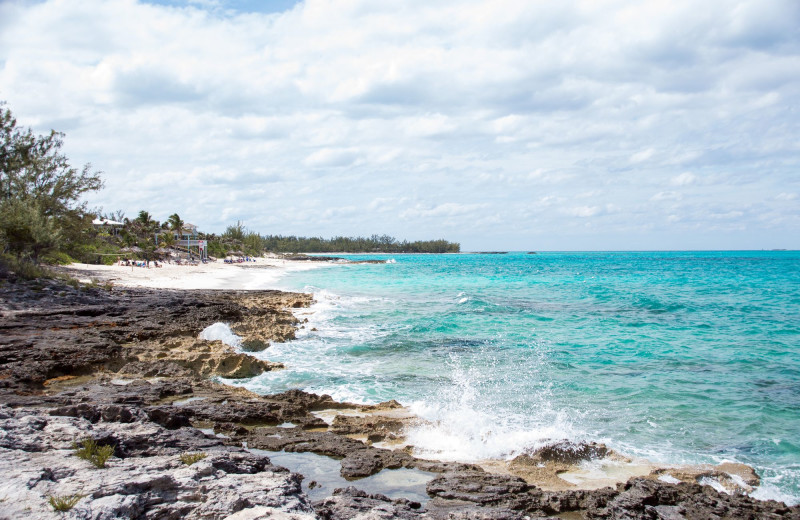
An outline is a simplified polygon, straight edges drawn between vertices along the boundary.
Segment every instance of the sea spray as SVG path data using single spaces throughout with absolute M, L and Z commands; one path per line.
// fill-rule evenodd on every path
M 231 347 L 238 350 L 241 346 L 241 338 L 232 332 L 228 324 L 217 322 L 203 329 L 199 335 L 199 338 L 210 341 L 216 341 L 218 340 Z
M 511 400 L 505 391 L 509 387 L 502 376 L 496 380 L 492 373 L 491 362 L 476 366 L 474 356 L 450 354 L 446 365 L 450 373 L 449 379 L 453 383 L 440 386 L 436 394 L 410 404 L 411 411 L 426 421 L 407 432 L 408 443 L 415 447 L 415 452 L 419 457 L 441 460 L 456 460 L 470 462 L 486 459 L 509 459 L 527 450 L 533 450 L 557 440 L 578 438 L 568 412 L 553 410 L 550 405 L 549 391 L 546 387 L 535 389 L 536 394 L 525 413 L 508 413 L 498 414 L 492 403 Z M 481 358 L 488 359 L 485 353 Z
M 651 253 L 558 253 L 491 255 L 395 255 L 396 264 L 363 264 L 289 275 L 281 281 L 285 289 L 302 290 L 311 283 L 318 300 L 296 342 L 274 349 L 289 369 L 251 381 L 252 388 L 265 394 L 296 387 L 369 403 L 393 399 L 410 405 L 433 425 L 409 434 L 433 456 L 476 454 L 505 458 L 551 438 L 603 442 L 620 452 L 664 463 L 716 463 L 725 459 L 754 466 L 764 481 L 756 496 L 773 496 L 795 503 L 800 495 L 800 449 L 789 441 L 800 437 L 800 359 L 795 355 L 800 339 L 800 252 L 659 252 Z

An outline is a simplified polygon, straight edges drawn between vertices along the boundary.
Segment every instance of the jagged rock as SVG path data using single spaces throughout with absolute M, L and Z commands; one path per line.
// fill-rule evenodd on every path
M 368 494 L 352 486 L 344 489 L 335 489 L 333 496 L 327 498 L 314 504 L 314 509 L 321 520 L 343 520 L 357 518 L 367 520 L 392 519 L 409 520 L 421 518 L 420 504 L 406 499 L 399 499 L 393 500 L 381 494 Z
M 0 286 L 0 517 L 58 518 L 47 503 L 47 495 L 86 494 L 75 507 L 78 517 L 280 519 L 299 520 L 325 514 L 330 518 L 485 518 L 513 520 L 551 515 L 592 518 L 799 518 L 800 509 L 775 502 L 760 502 L 741 495 L 727 495 L 694 483 L 668 484 L 658 480 L 659 472 L 612 489 L 544 491 L 515 476 L 489 473 L 474 465 L 420 460 L 405 450 L 380 449 L 367 443 L 399 435 L 409 416 L 396 401 L 365 407 L 297 391 L 267 397 L 208 381 L 202 374 L 236 374 L 240 365 L 226 367 L 220 358 L 201 358 L 218 345 L 196 339 L 200 330 L 218 321 L 226 322 L 255 346 L 291 337 L 298 322 L 288 309 L 308 305 L 311 296 L 267 291 L 251 292 L 215 291 L 79 290 L 43 280 L 48 292 L 22 282 Z M 242 441 L 255 448 L 318 453 L 341 459 L 342 475 L 353 480 L 389 468 L 408 467 L 442 474 L 427 485 L 432 499 L 424 508 L 399 500 L 347 490 L 319 503 L 315 514 L 293 474 L 241 449 Z M 617 457 L 602 445 L 557 445 L 518 457 L 510 466 L 520 471 L 534 471 L 542 463 L 557 479 L 557 468 L 568 468 L 585 459 Z M 89 437 L 115 449 L 106 469 L 98 469 L 73 455 L 73 443 Z M 718 467 L 681 476 L 692 479 L 738 475 L 747 486 L 757 485 L 757 476 L 742 467 Z M 187 467 L 178 456 L 202 451 L 207 457 Z M 191 425 L 226 433 L 226 437 L 208 435 Z M 339 409 L 358 418 L 335 417 Z M 281 428 L 270 426 L 289 422 L 297 427 Z
M 515 510 L 523 510 L 528 509 L 533 499 L 528 492 L 531 488 L 523 479 L 514 476 L 492 474 L 481 471 L 446 472 L 430 481 L 427 486 L 427 492 L 430 496 L 450 501 L 455 500 L 484 506 L 505 508 Z
M 77 513 L 93 519 L 120 518 L 225 518 L 237 512 L 244 518 L 268 517 L 266 512 L 292 514 L 299 519 L 314 519 L 313 510 L 300 487 L 301 477 L 271 464 L 268 458 L 255 455 L 241 449 L 224 446 L 220 440 L 204 436 L 192 428 L 171 432 L 145 420 L 132 424 L 99 422 L 94 424 L 82 417 L 43 416 L 41 410 L 12 410 L 2 407 L 3 446 L 0 450 L 0 473 L 3 477 L 1 512 L 8 517 L 59 518 L 48 503 L 48 496 L 84 495 L 74 508 Z M 114 443 L 115 455 L 102 470 L 75 456 L 72 447 L 73 440 L 94 437 L 101 445 Z M 179 454 L 200 451 L 208 456 L 187 466 L 179 458 Z M 245 515 L 247 510 L 253 510 L 250 516 Z
M 23 285 L 10 284 L 3 288 L 0 309 L 3 313 L 3 321 L 0 325 L 0 387 L 29 391 L 41 389 L 45 381 L 60 377 L 90 374 L 100 370 L 116 371 L 133 362 L 142 361 L 155 366 L 154 360 L 170 362 L 202 376 L 217 375 L 234 378 L 249 377 L 282 366 L 235 352 L 221 343 L 198 340 L 197 335 L 203 328 L 216 322 L 241 323 L 244 329 L 254 328 L 262 341 L 280 341 L 293 336 L 296 319 L 287 308 L 307 306 L 311 301 L 311 295 L 273 291 L 244 292 L 147 290 L 132 289 L 109 292 L 95 290 L 76 293 L 72 290 L 54 291 L 45 299 L 38 299 Z M 128 370 L 148 373 L 148 377 L 171 375 L 147 370 L 134 364 Z M 28 306 L 39 301 L 47 306 L 32 308 L 21 307 L 28 296 Z
M 709 465 L 681 466 L 655 469 L 648 477 L 658 479 L 666 477 L 683 482 L 702 484 L 711 481 L 715 481 L 730 493 L 735 494 L 749 493 L 760 484 L 760 479 L 751 466 L 734 463 L 724 463 L 714 466 Z
M 564 440 L 540 448 L 532 453 L 518 456 L 518 460 L 528 458 L 534 464 L 541 462 L 555 462 L 573 465 L 583 461 L 607 457 L 612 452 L 605 445 L 596 443 L 575 443 Z
M 373 415 L 364 417 L 357 417 L 342 415 L 337 415 L 331 424 L 330 431 L 335 433 L 344 435 L 351 434 L 367 434 L 379 436 L 381 440 L 387 437 L 394 437 L 400 434 L 405 424 L 402 420 Z
M 585 515 L 587 519 L 608 519 L 621 520 L 646 518 L 651 519 L 659 519 L 684 518 L 689 520 L 712 519 L 775 519 L 782 518 L 795 519 L 800 518 L 800 511 L 797 507 L 789 508 L 784 504 L 773 501 L 760 501 L 744 496 L 720 494 L 711 487 L 694 484 L 668 484 L 644 478 L 637 478 L 619 486 L 618 493 L 605 507 L 588 510 Z
M 151 363 L 156 360 L 164 360 L 188 369 L 202 377 L 219 376 L 227 378 L 246 378 L 253 377 L 267 371 L 283 368 L 282 364 L 258 359 L 244 353 L 238 353 L 220 341 L 209 341 L 197 339 L 188 339 L 181 341 L 173 341 L 166 344 L 167 348 L 155 349 L 150 345 L 140 346 L 127 355 L 137 357 L 140 361 Z
M 559 474 L 575 469 L 581 462 L 598 459 L 627 460 L 602 444 L 592 443 L 574 443 L 566 440 L 562 440 L 530 452 L 522 453 L 509 462 L 506 467 L 510 473 L 550 490 L 569 490 L 577 486 L 560 478 Z

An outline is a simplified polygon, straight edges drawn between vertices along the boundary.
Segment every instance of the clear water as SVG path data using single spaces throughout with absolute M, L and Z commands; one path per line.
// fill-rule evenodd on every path
M 350 401 L 376 402 L 395 398 L 434 423 L 409 434 L 422 456 L 446 459 L 510 458 L 524 449 L 562 438 L 605 442 L 623 453 L 669 463 L 737 461 L 755 466 L 764 481 L 756 496 L 798 503 L 800 489 L 800 252 L 594 252 L 491 255 L 395 255 L 391 264 L 338 265 L 289 275 L 281 281 L 285 289 L 313 291 L 318 299 L 296 341 L 272 347 L 262 354 L 290 368 L 236 383 L 266 394 L 296 387 Z
M 426 492 L 426 485 L 434 478 L 435 474 L 414 469 L 403 468 L 397 469 L 384 469 L 373 475 L 353 481 L 349 481 L 340 476 L 341 464 L 339 460 L 309 452 L 300 453 L 267 451 L 258 449 L 249 449 L 253 453 L 268 456 L 273 464 L 285 467 L 289 470 L 303 475 L 302 488 L 313 502 L 333 495 L 335 489 L 353 486 L 370 494 L 379 493 L 393 499 L 406 498 L 424 505 L 431 499 Z M 315 487 L 310 487 L 313 481 Z

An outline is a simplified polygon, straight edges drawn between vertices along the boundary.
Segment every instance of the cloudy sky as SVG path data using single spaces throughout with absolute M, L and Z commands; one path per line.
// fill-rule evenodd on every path
M 262 233 L 326 236 L 386 233 L 406 239 L 443 238 L 461 242 L 464 250 L 709 249 L 800 248 L 800 3 L 796 0 L 591 0 L 576 1 L 464 0 L 310 0 L 100 1 L 90 0 L 10 1 L 0 2 L 0 94 L 21 122 L 42 133 L 52 128 L 66 133 L 66 152 L 76 165 L 90 162 L 105 174 L 106 188 L 89 199 L 90 205 L 134 215 L 144 208 L 161 221 L 174 212 L 206 231 L 220 231 L 237 220 Z

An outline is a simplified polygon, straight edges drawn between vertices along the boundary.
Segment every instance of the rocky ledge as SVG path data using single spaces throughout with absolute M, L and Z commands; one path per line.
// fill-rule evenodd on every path
M 710 476 L 752 485 L 756 477 L 741 468 L 709 468 L 703 471 L 675 470 L 668 475 L 658 470 L 615 486 L 592 489 L 546 486 L 546 482 L 584 460 L 619 457 L 602 446 L 557 444 L 521 456 L 502 467 L 428 461 L 413 457 L 413 450 L 403 443 L 403 429 L 415 419 L 395 401 L 369 407 L 335 402 L 329 397 L 293 391 L 267 397 L 215 383 L 208 376 L 245 377 L 281 366 L 261 361 L 218 342 L 200 339 L 199 332 L 215 322 L 227 322 L 243 339 L 243 350 L 264 350 L 272 342 L 290 340 L 299 324 L 291 310 L 311 304 L 309 295 L 276 292 L 106 290 L 88 287 L 76 288 L 49 281 L 20 282 L 0 272 L 0 518 L 132 518 L 275 519 L 480 518 L 517 519 L 537 517 L 618 519 L 627 518 L 800 518 L 800 508 L 753 500 L 734 487 L 730 495 L 697 483 Z M 260 450 L 315 453 L 339 459 L 341 476 L 352 481 L 321 500 L 311 501 L 301 484 L 304 478 L 274 464 Z M 389 468 L 412 468 L 433 473 L 426 503 L 359 490 L 359 479 Z M 79 455 L 87 438 L 106 451 L 106 460 Z

